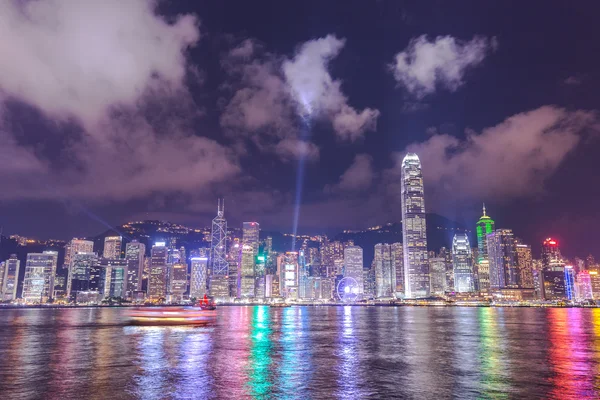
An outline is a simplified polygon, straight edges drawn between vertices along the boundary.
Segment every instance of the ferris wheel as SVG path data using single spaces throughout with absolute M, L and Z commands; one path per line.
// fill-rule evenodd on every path
M 353 302 L 357 300 L 360 292 L 358 283 L 356 279 L 352 277 L 343 277 L 339 282 L 336 289 L 337 294 L 340 301 L 347 302 Z

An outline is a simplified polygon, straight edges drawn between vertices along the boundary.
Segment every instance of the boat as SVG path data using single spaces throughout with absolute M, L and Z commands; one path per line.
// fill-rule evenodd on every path
M 140 325 L 203 325 L 215 323 L 217 314 L 214 309 L 209 310 L 198 307 L 184 307 L 178 306 L 172 307 L 166 306 L 164 307 L 149 307 L 137 308 L 130 311 L 129 316 L 132 323 Z
M 206 294 L 205 294 L 203 299 L 199 300 L 198 301 L 196 305 L 198 307 L 202 309 L 203 310 L 216 310 L 216 306 L 215 302 L 211 299 L 210 300 Z
M 270 304 L 270 307 L 282 308 L 287 307 L 291 307 L 291 305 L 287 303 L 283 303 L 284 302 L 280 303 L 274 303 Z

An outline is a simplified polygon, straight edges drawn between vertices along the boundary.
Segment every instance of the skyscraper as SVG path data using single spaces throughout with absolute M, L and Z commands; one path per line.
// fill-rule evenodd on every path
M 578 271 L 576 278 L 577 298 L 579 300 L 589 300 L 593 299 L 593 293 L 590 276 L 590 271 L 586 270 Z
M 259 234 L 260 230 L 258 222 L 244 222 L 242 229 L 242 248 L 240 254 L 240 266 L 238 278 L 238 297 L 253 299 L 256 295 L 255 291 L 256 279 L 256 257 L 258 256 L 259 244 Z
M 229 265 L 226 258 L 227 253 L 226 249 L 227 233 L 227 223 L 224 217 L 224 200 L 218 199 L 218 205 L 217 216 L 212 220 L 211 241 L 211 258 L 210 256 L 211 267 L 209 277 L 209 290 L 211 295 L 215 297 L 224 298 L 229 297 L 228 275 Z
M 395 278 L 396 287 L 395 290 L 398 297 L 404 297 L 404 282 L 405 284 L 404 275 L 404 266 L 403 247 L 402 243 L 397 242 L 391 245 L 392 259 L 392 265 L 393 265 L 396 277 Z
M 488 290 L 490 287 L 490 266 L 487 242 L 487 235 L 491 233 L 495 230 L 495 222 L 486 213 L 485 203 L 483 206 L 483 214 L 478 221 L 476 225 L 477 243 L 478 254 L 477 261 L 477 273 L 478 289 L 482 291 Z
M 143 272 L 146 248 L 145 244 L 141 243 L 136 240 L 134 240 L 126 244 L 125 256 L 128 266 L 128 281 L 127 292 L 142 291 Z
M 490 266 L 490 287 L 494 289 L 505 288 L 514 288 L 518 286 L 518 276 L 516 252 L 516 245 L 512 230 L 508 229 L 498 229 L 487 235 L 487 247 Z
M 65 245 L 65 256 L 64 261 L 63 268 L 70 268 L 72 261 L 73 256 L 79 252 L 88 253 L 93 252 L 94 242 L 92 241 L 74 238 Z
M 531 246 L 526 244 L 520 243 L 516 243 L 516 251 L 519 287 L 526 288 L 534 288 L 533 275 L 533 262 L 532 257 Z
M 238 271 L 238 298 L 253 299 L 255 296 L 255 262 L 254 247 L 248 244 L 243 244 L 240 254 L 240 268 Z
M 72 256 L 69 269 L 69 275 L 67 285 L 67 295 L 71 301 L 76 301 L 78 292 L 93 290 L 91 289 L 90 284 L 93 273 L 99 273 L 98 266 L 98 257 L 96 253 L 92 252 L 79 252 Z
M 474 284 L 473 269 L 470 244 L 467 235 L 462 233 L 458 233 L 454 235 L 452 248 L 453 260 L 454 282 L 455 292 L 474 292 Z
M 127 268 L 128 262 L 126 259 L 120 258 L 103 258 L 100 260 L 98 292 L 99 290 L 99 299 L 109 298 L 111 297 L 126 298 L 127 282 Z
M 104 258 L 114 259 L 121 258 L 121 254 L 122 236 L 105 236 L 104 246 L 103 257 Z
M 260 226 L 258 222 L 244 222 L 242 226 L 242 237 L 243 243 L 252 247 L 256 255 L 258 254 L 260 242 L 259 240 L 260 232 Z
M 2 284 L 0 287 L 0 300 L 5 301 L 11 301 L 16 299 L 16 294 L 18 282 L 18 278 L 20 269 L 20 261 L 18 259 L 16 254 L 11 254 L 8 260 L 5 261 L 4 266 L 4 271 L 3 275 Z
M 436 257 L 434 258 L 429 258 L 430 267 L 431 283 L 431 295 L 444 295 L 446 290 L 446 265 L 445 258 Z
M 194 298 L 198 299 L 203 298 L 206 293 L 207 295 L 207 282 L 208 264 L 208 260 L 207 253 L 198 257 L 191 257 L 191 268 L 190 291 L 190 298 Z
M 558 266 L 563 267 L 564 265 L 558 243 L 558 241 L 552 238 L 548 238 L 543 241 L 542 248 L 542 268 L 545 269 L 554 267 Z
M 264 254 L 260 254 L 256 257 L 255 278 L 255 294 L 257 299 L 264 299 L 265 296 L 266 284 L 265 278 L 266 274 L 266 266 L 267 258 Z
M 566 298 L 571 301 L 575 300 L 575 272 L 573 266 L 568 265 L 570 266 L 565 266 L 565 286 Z
M 171 297 L 170 301 L 174 303 L 181 303 L 183 300 L 183 296 L 187 289 L 187 263 L 178 262 L 173 264 L 171 268 L 172 273 L 170 281 L 170 290 L 169 290 Z
M 392 246 L 389 244 L 382 244 L 380 243 L 375 245 L 374 250 L 374 257 L 373 261 L 375 273 L 375 297 L 380 298 L 390 298 L 395 296 L 396 284 L 395 280 L 396 278 L 395 268 L 393 264 L 393 257 Z
M 281 296 L 288 299 L 298 299 L 298 252 L 287 252 L 278 258 L 278 266 L 280 289 Z
M 29 303 L 44 303 L 53 298 L 54 284 L 54 280 L 56 272 L 58 256 L 58 252 L 54 251 L 45 251 L 42 253 L 31 253 L 27 254 L 22 299 Z
M 363 249 L 358 246 L 347 246 L 344 250 L 344 277 L 349 277 L 355 279 L 357 283 L 358 287 L 358 297 L 361 298 L 364 292 L 363 269 Z
M 542 262 L 541 283 L 542 295 L 545 300 L 561 300 L 568 297 L 565 269 L 565 265 L 559 248 L 558 241 L 552 238 L 548 238 L 543 241 L 542 248 Z
M 151 250 L 150 269 L 148 287 L 148 295 L 151 300 L 157 300 L 166 299 L 167 289 L 167 269 L 168 251 L 165 242 L 156 242 Z
M 476 225 L 477 240 L 478 248 L 478 261 L 480 261 L 488 258 L 487 235 L 491 233 L 495 230 L 495 223 L 486 213 L 485 203 L 483 206 L 483 214 L 478 221 Z
M 404 269 L 404 276 L 405 282 L 404 289 L 406 298 L 428 297 L 430 292 L 430 281 L 429 266 L 427 258 L 427 244 L 423 178 L 421 164 L 417 154 L 409 153 L 403 158 L 401 173 L 401 196 Z

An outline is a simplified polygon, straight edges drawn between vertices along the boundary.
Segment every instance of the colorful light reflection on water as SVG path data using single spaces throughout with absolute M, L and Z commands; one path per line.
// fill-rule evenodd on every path
M 238 398 L 268 399 L 325 398 L 536 398 L 581 399 L 600 397 L 600 309 L 395 308 L 391 307 L 281 307 L 220 307 L 217 325 L 207 327 L 130 327 L 121 309 L 0 310 L 0 392 L 3 398 L 175 399 Z

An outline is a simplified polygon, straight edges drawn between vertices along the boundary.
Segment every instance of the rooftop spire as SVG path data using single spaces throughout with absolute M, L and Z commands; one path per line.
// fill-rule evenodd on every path
M 486 214 L 486 210 L 485 203 L 483 203 L 483 217 L 484 217 L 488 216 Z
M 219 198 L 218 201 L 218 210 L 217 214 L 219 217 L 223 217 L 224 215 L 224 199 Z

